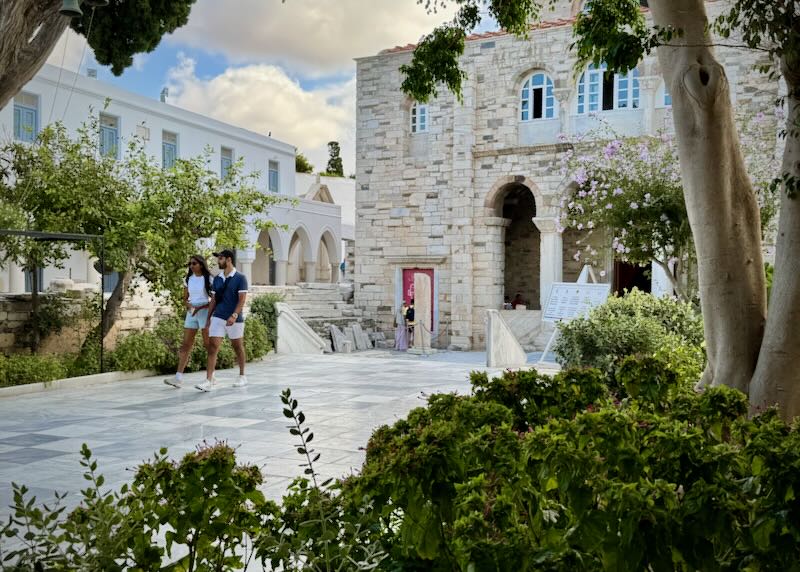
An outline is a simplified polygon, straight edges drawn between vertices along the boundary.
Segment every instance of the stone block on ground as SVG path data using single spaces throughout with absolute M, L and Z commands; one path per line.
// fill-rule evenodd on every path
M 506 368 L 523 367 L 527 362 L 527 355 L 498 310 L 491 309 L 486 311 L 486 354 L 488 367 Z
M 343 332 L 347 339 L 351 343 L 353 350 L 358 350 L 358 345 L 356 342 L 356 340 L 352 326 L 348 326 L 343 329 Z
M 357 349 L 362 351 L 372 348 L 372 344 L 368 337 L 363 330 L 360 324 L 354 323 L 352 326 L 353 333 L 356 343 Z
M 328 326 L 332 341 L 334 351 L 341 353 L 350 353 L 353 347 L 350 341 L 340 329 L 336 325 L 330 324 Z

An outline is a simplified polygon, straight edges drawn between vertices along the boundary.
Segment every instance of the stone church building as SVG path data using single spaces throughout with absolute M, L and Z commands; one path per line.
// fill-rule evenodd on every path
M 396 47 L 357 61 L 357 139 L 356 178 L 355 303 L 387 332 L 393 330 L 393 310 L 412 296 L 413 273 L 424 272 L 432 277 L 434 347 L 466 350 L 484 348 L 485 310 L 501 308 L 506 300 L 520 294 L 527 306 L 533 330 L 537 325 L 552 282 L 575 281 L 581 268 L 573 259 L 575 235 L 558 231 L 559 201 L 575 187 L 561 175 L 560 159 L 567 148 L 565 140 L 598 129 L 600 120 L 624 136 L 648 135 L 671 126 L 670 97 L 665 90 L 655 54 L 624 76 L 593 67 L 578 75 L 571 50 L 573 18 L 583 4 L 576 0 L 562 2 L 531 29 L 529 41 L 499 31 L 470 36 L 460 63 L 468 76 L 463 85 L 463 104 L 444 88 L 427 104 L 416 103 L 402 93 L 400 66 L 411 61 L 413 46 Z M 758 55 L 733 49 L 719 49 L 717 54 L 726 69 L 735 107 L 769 110 L 777 94 L 753 67 Z M 644 276 L 609 256 L 605 276 L 618 291 L 645 280 L 655 293 L 668 292 L 668 280 L 656 269 Z M 713 18 L 725 4 L 708 2 L 709 15 Z

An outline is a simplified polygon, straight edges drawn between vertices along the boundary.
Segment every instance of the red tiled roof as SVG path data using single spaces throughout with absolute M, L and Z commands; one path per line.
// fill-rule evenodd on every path
M 566 19 L 558 19 L 530 24 L 530 30 L 540 30 L 561 27 L 571 25 L 575 22 L 575 18 L 570 18 Z M 505 30 L 500 30 L 496 31 L 474 34 L 467 36 L 466 41 L 470 42 L 509 35 L 509 32 Z M 416 48 L 416 44 L 408 44 L 404 46 L 398 46 L 383 50 L 378 55 L 398 53 L 412 51 Z

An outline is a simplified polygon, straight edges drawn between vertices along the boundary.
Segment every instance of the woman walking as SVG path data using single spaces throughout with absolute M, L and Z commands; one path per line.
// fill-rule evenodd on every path
M 178 388 L 182 387 L 184 370 L 188 362 L 193 346 L 197 331 L 201 331 L 204 346 L 208 348 L 209 339 L 208 328 L 208 312 L 210 296 L 212 291 L 211 276 L 204 258 L 198 255 L 193 255 L 189 262 L 189 268 L 185 279 L 184 298 L 187 310 L 184 325 L 184 338 L 179 351 L 179 362 L 175 376 L 164 380 L 165 384 Z

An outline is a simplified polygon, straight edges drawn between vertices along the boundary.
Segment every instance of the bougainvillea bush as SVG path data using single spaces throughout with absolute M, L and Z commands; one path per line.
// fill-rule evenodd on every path
M 694 255 L 694 247 L 685 204 L 676 141 L 666 130 L 655 137 L 620 137 L 604 126 L 598 130 L 569 142 L 573 149 L 563 156 L 562 172 L 574 182 L 570 193 L 561 200 L 560 226 L 564 229 L 572 229 L 585 232 L 576 244 L 565 244 L 565 248 L 574 250 L 573 258 L 588 263 L 603 266 L 609 245 L 614 258 L 642 266 L 653 263 L 663 268 L 677 295 L 689 300 L 695 291 L 690 268 Z M 762 236 L 768 241 L 774 233 L 774 223 L 778 202 L 778 193 L 773 181 L 781 169 L 777 143 L 777 125 L 783 113 L 779 107 L 772 113 L 742 113 L 738 118 L 739 135 L 747 150 L 746 160 L 761 211 Z

